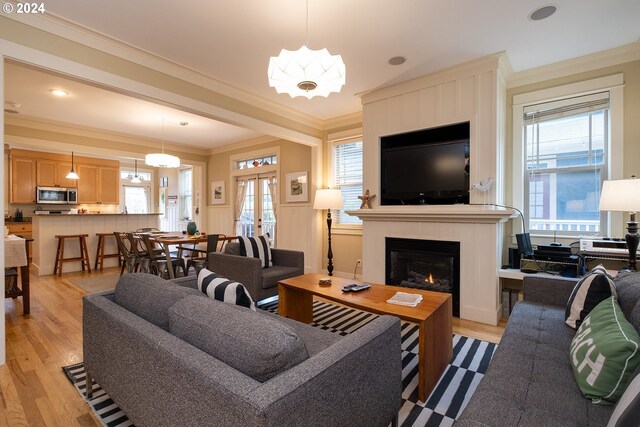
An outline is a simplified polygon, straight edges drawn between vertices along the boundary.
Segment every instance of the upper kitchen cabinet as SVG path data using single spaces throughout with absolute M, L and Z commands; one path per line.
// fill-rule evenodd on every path
M 78 185 L 78 202 L 81 204 L 119 204 L 119 167 L 105 167 L 92 165 L 78 164 L 77 171 L 79 176 Z
M 36 203 L 36 162 L 34 159 L 11 156 L 11 169 L 10 173 L 11 189 L 10 199 L 11 203 Z
M 71 162 L 50 160 L 36 160 L 36 180 L 37 186 L 59 187 L 74 188 L 76 187 L 76 180 L 68 179 L 66 177 L 72 167 Z

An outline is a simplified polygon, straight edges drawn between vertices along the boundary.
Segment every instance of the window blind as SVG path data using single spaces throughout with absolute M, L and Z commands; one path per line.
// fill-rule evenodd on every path
M 362 141 L 352 141 L 334 145 L 334 183 L 336 187 L 341 189 L 344 206 L 342 210 L 335 212 L 334 217 L 337 224 L 361 224 L 361 219 L 347 215 L 344 211 L 358 209 L 360 205 L 360 201 L 357 197 L 363 194 L 362 186 L 363 156 L 362 158 L 363 145 Z
M 605 110 L 609 108 L 609 92 L 603 92 L 592 94 L 539 104 L 531 105 L 523 108 L 523 114 L 524 124 L 527 125 L 546 121 L 555 120 L 563 117 L 572 116 L 585 113 Z

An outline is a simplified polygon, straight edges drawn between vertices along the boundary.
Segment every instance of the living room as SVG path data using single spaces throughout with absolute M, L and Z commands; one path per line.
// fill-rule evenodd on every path
M 640 49 L 637 32 L 623 43 L 613 43 L 593 51 L 579 51 L 535 67 L 510 69 L 520 58 L 504 46 L 463 60 L 444 61 L 445 66 L 420 74 L 404 69 L 358 91 L 346 108 L 303 106 L 312 100 L 279 98 L 281 104 L 210 78 L 145 51 L 130 48 L 117 40 L 98 37 L 94 31 L 51 18 L 2 15 L 0 35 L 6 65 L 24 64 L 78 81 L 84 81 L 142 99 L 256 132 L 233 144 L 199 148 L 182 146 L 174 135 L 166 150 L 194 168 L 194 192 L 202 195 L 194 205 L 194 218 L 200 229 L 235 235 L 234 212 L 237 178 L 254 172 L 277 173 L 279 187 L 278 228 L 275 247 L 304 251 L 306 272 L 326 272 L 328 244 L 325 211 L 313 209 L 314 190 L 336 184 L 332 162 L 335 147 L 345 142 L 362 142 L 363 170 L 359 195 L 368 188 L 375 195 L 370 215 L 383 214 L 386 207 L 381 206 L 378 139 L 382 136 L 464 122 L 471 123 L 471 184 L 492 176 L 495 184 L 487 193 L 470 191 L 470 203 L 523 207 L 521 171 L 517 169 L 518 149 L 515 145 L 517 96 L 619 75 L 622 80 L 599 87 L 622 92 L 623 113 L 611 125 L 611 162 L 606 179 L 622 179 L 638 173 L 634 159 L 640 158 L 640 146 L 634 142 L 640 135 L 640 126 L 634 118 L 640 107 Z M 496 269 L 507 263 L 508 247 L 515 246 L 515 234 L 523 231 L 517 219 L 509 219 L 513 212 L 491 225 L 481 224 L 484 219 L 465 219 L 453 227 L 456 231 L 442 231 L 453 222 L 422 218 L 422 225 L 409 219 L 405 229 L 400 229 L 395 219 L 368 221 L 364 212 L 364 226 L 343 215 L 344 224 L 334 217 L 331 240 L 335 277 L 356 277 L 375 282 L 384 282 L 384 236 L 432 238 L 442 235 L 454 236 L 450 240 L 463 241 L 460 236 L 476 233 L 476 248 L 463 243 L 463 266 L 474 266 L 462 271 L 461 318 L 473 320 L 464 327 L 482 335 L 487 325 L 503 324 L 499 276 Z M 12 148 L 120 159 L 122 168 L 133 169 L 131 159 L 138 158 L 137 167 L 143 169 L 142 158 L 165 137 L 136 137 L 118 132 L 32 120 L 4 113 L 4 143 Z M 286 200 L 289 175 L 306 180 L 305 198 L 294 201 Z M 531 232 L 534 245 L 556 241 L 570 245 L 575 239 L 575 235 Z M 610 215 L 604 235 L 623 236 L 628 216 L 616 213 Z M 277 156 L 277 167 L 269 163 L 255 170 L 239 169 L 238 162 L 273 156 Z M 150 168 L 152 208 L 158 205 L 159 178 L 168 175 L 162 170 Z M 224 203 L 212 203 L 211 183 L 222 183 Z M 8 202 L 8 181 L 5 177 L 5 209 L 11 213 L 18 207 Z M 612 7 L 626 10 L 627 18 L 638 11 L 634 4 Z M 482 217 L 490 209 L 478 206 L 469 216 Z M 360 202 L 353 194 L 348 209 L 358 210 Z M 70 293 L 77 301 L 70 303 L 76 312 L 80 303 L 77 290 Z M 313 30 L 313 8 L 318 6 L 311 2 L 309 20 Z M 43 275 L 43 283 L 59 280 Z M 470 283 L 479 277 L 485 278 L 480 285 Z M 447 210 L 435 213 L 441 216 L 453 215 Z M 76 322 L 69 333 L 78 333 Z M 423 59 L 409 58 L 410 64 Z M 73 285 L 62 285 L 67 292 Z M 170 183 L 179 178 L 171 174 Z

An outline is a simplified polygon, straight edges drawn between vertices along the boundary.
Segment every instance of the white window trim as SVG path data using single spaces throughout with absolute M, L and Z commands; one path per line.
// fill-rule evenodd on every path
M 359 129 L 358 132 L 352 131 L 330 135 L 332 139 L 328 140 L 327 149 L 327 183 L 329 188 L 333 188 L 335 184 L 334 177 L 334 162 L 335 158 L 334 151 L 334 147 L 339 144 L 363 141 L 362 129 Z M 338 224 L 334 222 L 332 225 L 332 234 L 343 235 L 362 235 L 362 224 Z
M 513 153 L 512 160 L 513 170 L 512 197 L 513 205 L 523 211 L 525 203 L 524 195 L 525 155 L 523 136 L 523 113 L 526 106 L 538 103 L 548 102 L 572 96 L 583 95 L 605 91 L 610 92 L 610 138 L 609 155 L 607 161 L 607 173 L 606 180 L 622 179 L 624 154 L 623 148 L 624 130 L 624 82 L 623 73 L 584 81 L 513 96 L 513 110 L 512 147 Z M 622 213 L 615 213 L 608 213 L 607 229 L 599 233 L 609 236 L 623 229 Z M 514 221 L 514 234 L 523 232 L 520 221 Z M 558 237 L 575 240 L 575 235 L 556 236 Z M 547 232 L 533 235 L 538 237 L 543 236 L 548 237 Z

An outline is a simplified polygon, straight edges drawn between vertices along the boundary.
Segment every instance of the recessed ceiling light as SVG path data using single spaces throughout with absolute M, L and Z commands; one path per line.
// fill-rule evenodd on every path
M 180 124 L 182 126 L 187 126 L 189 123 L 185 121 L 181 121 Z
M 51 89 L 50 92 L 54 95 L 60 97 L 68 96 L 69 94 L 70 93 L 66 91 L 61 89 Z
M 399 65 L 403 64 L 406 60 L 406 58 L 402 56 L 396 56 L 389 59 L 388 62 L 391 65 Z
M 539 8 L 535 10 L 529 14 L 529 19 L 533 21 L 537 21 L 545 19 L 549 17 L 555 13 L 557 9 L 556 6 L 551 5 L 547 5 Z

